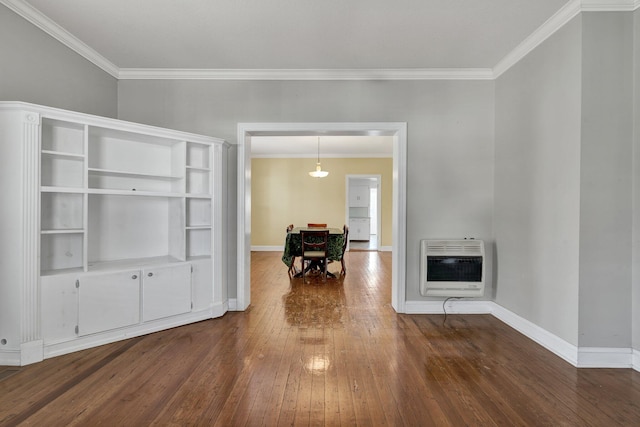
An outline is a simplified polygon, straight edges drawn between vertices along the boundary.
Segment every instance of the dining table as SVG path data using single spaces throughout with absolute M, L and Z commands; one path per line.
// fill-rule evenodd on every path
M 283 263 L 288 267 L 292 266 L 295 257 L 300 257 L 302 254 L 302 248 L 300 230 L 315 230 L 328 229 L 326 228 L 295 227 L 287 233 L 284 248 L 282 259 Z M 328 228 L 329 232 L 328 245 L 328 252 L 327 256 L 328 260 L 337 261 L 341 260 L 344 241 L 344 233 L 343 229 L 337 228 Z M 302 273 L 298 273 L 295 277 L 299 277 Z M 333 276 L 329 272 L 328 275 Z

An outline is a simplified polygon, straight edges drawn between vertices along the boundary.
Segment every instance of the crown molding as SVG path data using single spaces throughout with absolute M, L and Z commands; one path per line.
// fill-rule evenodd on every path
M 633 11 L 637 9 L 640 5 L 640 0 L 582 0 L 582 11 L 596 12 L 603 11 Z
M 493 68 L 494 78 L 498 77 L 513 66 L 572 19 L 582 11 L 582 5 L 580 0 L 572 0 L 566 4 L 507 55 Z
M 83 57 L 88 60 L 114 77 L 118 79 L 119 68 L 96 51 L 83 42 L 35 8 L 29 4 L 22 0 L 0 0 L 1 5 L 2 4 L 51 36 Z
M 571 0 L 537 29 L 511 52 L 502 59 L 493 69 L 494 78 L 497 78 L 523 58 L 577 15 L 582 12 L 603 12 L 626 11 L 634 11 L 640 7 L 640 0 Z
M 119 79 L 128 80 L 140 79 L 151 80 L 183 79 L 196 80 L 201 79 L 214 80 L 349 80 L 493 80 L 493 72 L 490 68 L 466 69 L 147 69 L 121 68 L 119 74 Z
M 581 12 L 633 11 L 640 8 L 640 0 L 571 0 L 492 68 L 442 69 L 164 69 L 142 68 L 120 68 L 29 4 L 22 0 L 0 0 L 2 4 L 100 68 L 115 78 L 123 80 L 170 80 L 174 79 L 189 80 L 368 80 L 492 80 L 497 78 L 523 58 Z

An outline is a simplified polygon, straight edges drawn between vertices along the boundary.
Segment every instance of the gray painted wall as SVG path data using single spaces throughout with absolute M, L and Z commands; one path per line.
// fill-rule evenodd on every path
M 504 307 L 575 345 L 578 344 L 578 279 L 580 160 L 580 54 L 582 21 L 579 15 L 496 80 L 495 196 L 494 223 L 497 265 L 496 302 Z
M 117 79 L 102 70 L 16 14 L 5 6 L 0 4 L 0 101 L 21 101 L 39 104 L 92 114 L 110 117 L 117 117 Z
M 582 94 L 580 222 L 580 244 L 579 347 L 594 347 L 631 348 L 632 218 L 632 188 L 633 90 L 633 49 L 633 15 L 628 13 L 584 13 L 582 20 Z
M 633 90 L 633 15 L 626 13 L 582 13 L 496 81 L 496 154 L 494 223 L 498 269 L 496 302 L 573 344 L 580 347 L 630 348 L 632 336 L 632 276 Z
M 407 211 L 407 300 L 419 300 L 419 239 L 473 237 L 485 239 L 489 243 L 488 258 L 492 256 L 493 163 L 494 84 L 490 81 L 329 81 L 144 81 L 132 80 L 119 83 L 119 116 L 123 119 L 218 136 L 235 144 L 237 122 L 408 122 Z M 232 257 L 230 275 L 235 267 L 235 238 L 231 238 L 229 252 Z M 486 299 L 492 299 L 492 280 L 488 281 Z M 228 215 L 232 222 L 237 218 L 234 205 Z M 235 297 L 235 283 L 231 281 L 230 297 Z

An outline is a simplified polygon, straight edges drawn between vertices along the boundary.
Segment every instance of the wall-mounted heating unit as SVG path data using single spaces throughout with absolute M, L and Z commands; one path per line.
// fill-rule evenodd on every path
M 482 297 L 484 293 L 485 277 L 485 255 L 483 240 L 465 239 L 463 240 L 422 240 L 420 257 L 420 291 L 423 296 L 458 297 Z

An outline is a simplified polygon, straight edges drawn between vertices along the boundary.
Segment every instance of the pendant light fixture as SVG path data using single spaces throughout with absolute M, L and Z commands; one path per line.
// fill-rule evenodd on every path
M 318 150 L 316 168 L 314 171 L 309 172 L 310 177 L 321 178 L 325 177 L 330 173 L 327 171 L 323 171 L 321 167 L 320 159 L 319 155 L 320 151 L 320 138 L 318 135 Z

